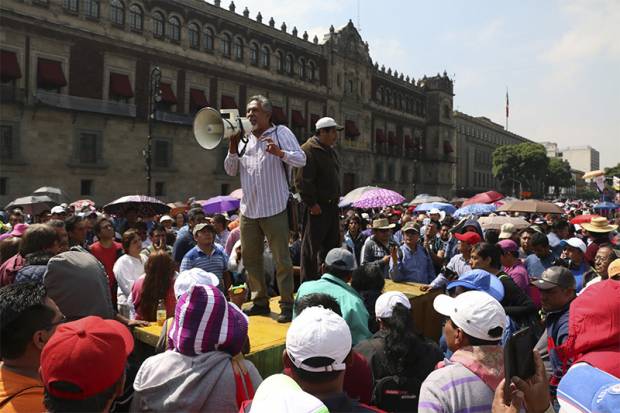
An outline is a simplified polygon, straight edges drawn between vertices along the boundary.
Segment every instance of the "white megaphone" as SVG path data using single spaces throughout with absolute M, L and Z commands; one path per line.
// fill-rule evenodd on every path
M 252 127 L 250 122 L 247 118 L 239 116 L 239 111 L 236 109 L 217 110 L 210 107 L 204 107 L 196 115 L 193 122 L 193 130 L 195 138 L 199 145 L 208 150 L 212 150 L 218 147 L 223 140 L 235 135 L 240 131 L 242 134 L 241 141 L 246 144 L 248 139 L 244 136 L 251 131 Z

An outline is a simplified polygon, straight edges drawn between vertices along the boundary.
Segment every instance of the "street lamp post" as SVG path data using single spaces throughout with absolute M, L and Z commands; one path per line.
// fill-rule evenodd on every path
M 147 186 L 147 195 L 151 197 L 151 184 L 152 178 L 151 174 L 152 170 L 152 126 L 155 119 L 155 115 L 157 107 L 157 103 L 161 100 L 161 91 L 160 87 L 161 73 L 159 66 L 154 66 L 150 73 L 149 82 L 149 89 L 148 112 L 147 122 L 148 130 L 147 143 L 145 148 L 143 151 L 143 155 L 145 159 Z

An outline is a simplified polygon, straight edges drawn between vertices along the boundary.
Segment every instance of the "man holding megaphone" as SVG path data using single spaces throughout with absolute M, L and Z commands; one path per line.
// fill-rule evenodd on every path
M 265 96 L 257 95 L 249 99 L 246 116 L 252 128 L 244 138 L 240 132 L 230 137 L 228 154 L 225 160 L 224 165 L 227 175 L 234 176 L 240 174 L 243 195 L 240 206 L 240 227 L 243 258 L 253 299 L 253 305 L 244 312 L 249 315 L 270 315 L 268 291 L 263 270 L 263 258 L 264 238 L 267 237 L 276 266 L 276 277 L 281 297 L 279 322 L 291 322 L 294 290 L 293 268 L 288 247 L 289 228 L 286 208 L 289 195 L 289 167 L 301 168 L 306 164 L 306 155 L 301 149 L 295 135 L 285 126 L 276 126 L 271 123 L 272 104 Z M 240 148 L 242 140 L 245 146 Z

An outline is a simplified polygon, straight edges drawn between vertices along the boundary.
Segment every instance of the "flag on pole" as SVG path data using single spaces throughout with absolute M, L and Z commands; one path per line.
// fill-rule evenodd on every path
M 510 117 L 509 116 L 509 95 L 507 90 L 506 92 L 506 118 Z

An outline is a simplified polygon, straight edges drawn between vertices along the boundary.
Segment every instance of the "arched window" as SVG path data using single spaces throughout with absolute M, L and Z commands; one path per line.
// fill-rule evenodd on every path
M 179 42 L 181 38 L 181 24 L 179 19 L 175 16 L 170 16 L 168 20 L 169 29 L 168 31 L 168 35 L 171 40 Z
M 286 56 L 285 65 L 285 73 L 289 75 L 292 75 L 293 73 L 293 59 L 292 55 L 288 55 Z
M 234 41 L 233 47 L 233 51 L 234 57 L 237 60 L 242 60 L 243 58 L 243 41 L 240 37 L 236 37 Z
M 143 12 L 140 6 L 136 5 L 137 4 L 132 4 L 129 8 L 129 21 L 130 29 L 134 31 L 143 31 Z
M 305 59 L 301 58 L 299 62 L 299 66 L 298 70 L 299 76 L 301 80 L 305 80 L 306 78 L 306 63 Z
M 163 37 L 165 33 L 164 26 L 165 28 L 165 21 L 164 17 L 162 13 L 157 11 L 153 13 L 153 32 L 154 36 L 159 37 Z
M 231 36 L 225 33 L 221 35 L 221 51 L 224 56 L 229 57 L 231 56 Z
M 314 62 L 310 61 L 308 67 L 309 78 L 311 81 L 315 81 L 316 79 L 316 68 Z
M 278 51 L 277 54 L 278 59 L 277 66 L 279 72 L 284 72 L 285 62 L 284 55 L 282 51 Z
M 118 0 L 110 0 L 110 19 L 113 24 L 120 25 L 124 25 L 125 13 L 125 7 L 122 1 Z
M 87 17 L 94 18 L 96 19 L 99 18 L 99 0 L 84 0 L 84 12 Z
M 189 44 L 192 49 L 199 49 L 200 45 L 200 31 L 199 27 L 195 23 L 191 23 L 188 27 L 188 34 Z
M 254 65 L 258 65 L 259 55 L 259 47 L 257 43 L 253 42 L 250 47 L 250 63 Z
M 212 30 L 212 29 L 208 28 L 205 28 L 203 33 L 204 37 L 204 46 L 206 50 L 212 51 L 214 47 L 214 34 Z
M 270 65 L 270 51 L 268 47 L 263 45 L 262 50 L 260 56 L 261 66 L 267 69 Z

